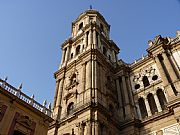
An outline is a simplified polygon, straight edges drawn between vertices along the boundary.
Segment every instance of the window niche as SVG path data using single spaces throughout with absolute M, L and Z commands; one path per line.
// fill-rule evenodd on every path
M 69 115 L 73 113 L 74 109 L 74 102 L 72 102 L 68 105 L 67 110 L 67 115 Z
M 103 45 L 103 53 L 106 57 L 107 53 L 107 50 Z
M 146 108 L 145 103 L 143 98 L 139 98 L 138 101 L 139 106 L 141 114 L 141 115 L 143 119 L 148 116 Z
M 136 89 L 136 90 L 140 88 L 140 84 L 135 84 L 134 88 Z
M 154 81 L 158 79 L 158 76 L 156 75 L 155 74 L 152 78 L 153 82 Z
M 104 30 L 104 28 L 103 24 L 100 24 L 100 29 L 103 33 Z
M 149 81 L 147 76 L 144 76 L 142 80 L 143 82 L 144 87 L 146 87 L 150 85 Z
M 78 31 L 79 29 L 80 31 L 83 27 L 83 23 L 82 21 L 79 25 Z
M 71 53 L 71 60 L 73 57 L 73 53 Z
M 80 46 L 79 44 L 76 48 L 76 54 L 77 56 L 80 52 Z

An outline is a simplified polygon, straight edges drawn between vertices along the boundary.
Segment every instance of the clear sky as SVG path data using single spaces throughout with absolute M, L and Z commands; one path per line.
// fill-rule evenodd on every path
M 30 96 L 35 93 L 35 99 L 41 103 L 46 99 L 52 102 L 53 100 L 55 88 L 55 81 L 53 74 L 58 68 L 61 57 L 61 51 L 60 46 L 71 34 L 71 22 L 77 18 L 80 13 L 88 9 L 92 5 L 93 9 L 97 10 L 104 16 L 106 20 L 111 26 L 111 38 L 121 49 L 119 57 L 128 63 L 132 63 L 136 59 L 140 58 L 142 54 L 146 54 L 146 50 L 148 46 L 147 42 L 159 34 L 165 37 L 168 36 L 175 37 L 177 30 L 180 30 L 180 0 L 113 0 L 109 1 L 103 0 L 0 0 L 0 59 L 0 78 L 4 78 L 8 75 L 8 82 L 17 87 L 23 82 L 23 92 Z

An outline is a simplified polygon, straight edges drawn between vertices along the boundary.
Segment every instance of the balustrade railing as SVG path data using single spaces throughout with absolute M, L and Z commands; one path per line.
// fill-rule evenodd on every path
M 1 79 L 0 80 L 0 86 L 2 89 L 7 91 L 15 96 L 21 100 L 32 106 L 34 108 L 40 111 L 41 112 L 42 112 L 47 115 L 51 117 L 52 111 L 51 113 L 51 109 L 50 107 L 48 108 L 47 109 L 46 104 L 42 105 L 36 101 L 34 100 L 34 96 L 30 97 L 23 93 L 20 88 L 18 89 L 9 84 L 5 81 Z

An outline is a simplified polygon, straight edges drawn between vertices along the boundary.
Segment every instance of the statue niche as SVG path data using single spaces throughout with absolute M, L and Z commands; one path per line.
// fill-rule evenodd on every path
M 77 78 L 78 72 L 75 70 L 69 77 L 69 81 L 65 89 L 67 90 L 65 96 L 64 95 L 64 100 L 66 100 L 66 104 L 68 100 L 74 97 L 77 98 L 78 93 L 76 87 L 79 83 L 78 84 L 78 79 Z

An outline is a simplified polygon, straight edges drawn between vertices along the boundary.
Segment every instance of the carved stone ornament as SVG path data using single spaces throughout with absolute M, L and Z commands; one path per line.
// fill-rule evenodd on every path
M 79 84 L 78 81 L 77 77 L 78 73 L 76 69 L 74 69 L 74 70 L 69 77 L 69 83 L 66 87 L 66 90 L 72 89 L 74 87 Z
M 154 46 L 164 43 L 162 44 L 167 45 L 169 42 L 168 38 L 162 38 L 161 35 L 159 35 L 155 37 L 154 41 L 149 40 L 148 43 L 150 47 L 153 46 Z
M 65 93 L 64 100 L 66 100 L 66 102 L 70 99 L 74 97 L 78 98 L 77 97 L 77 93 L 78 95 L 77 91 L 77 90 L 73 92 L 68 92 L 66 95 Z
M 26 127 L 27 127 L 31 128 L 33 125 L 33 120 L 32 120 L 27 116 L 21 115 L 17 120 L 17 122 L 25 126 Z
M 140 73 L 139 73 L 135 75 L 134 74 L 133 81 L 133 82 L 137 82 L 143 79 L 139 79 L 142 78 L 144 76 L 151 76 L 155 75 L 155 71 L 156 69 L 151 66 L 149 67 L 147 67 L 140 70 Z
M 4 104 L 0 102 L 0 122 L 2 120 L 7 109 L 7 106 L 6 105 L 2 105 Z

